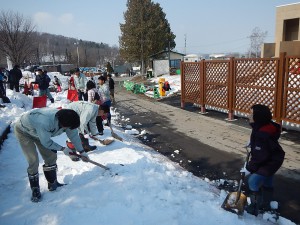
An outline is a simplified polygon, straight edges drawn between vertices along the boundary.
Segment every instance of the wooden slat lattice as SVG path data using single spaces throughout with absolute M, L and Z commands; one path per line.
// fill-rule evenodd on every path
M 207 61 L 205 63 L 205 75 L 204 73 L 205 81 L 205 101 L 204 99 L 205 104 L 210 106 L 225 109 L 229 108 L 228 107 L 228 89 L 229 67 L 229 61 L 225 60 L 221 61 L 217 61 L 215 62 Z
M 184 92 L 182 95 L 182 106 L 184 106 L 184 102 L 189 102 L 196 103 L 201 105 L 201 112 L 205 112 L 205 107 L 210 106 L 227 110 L 229 120 L 235 113 L 249 113 L 251 105 L 258 104 L 263 104 L 268 106 L 271 110 L 274 119 L 278 122 L 286 121 L 295 124 L 300 124 L 300 60 L 299 56 L 295 57 L 287 56 L 283 52 L 279 58 L 264 58 L 238 59 L 232 58 L 229 60 L 204 60 L 200 62 L 190 63 L 182 63 L 183 72 L 182 77 L 182 85 Z
M 235 78 L 234 85 L 235 83 L 234 92 L 234 110 L 247 113 L 249 112 L 251 106 L 255 104 L 264 104 L 269 106 L 274 115 L 275 110 L 274 108 L 275 104 L 276 82 L 276 74 L 278 62 L 278 59 L 271 59 L 267 60 L 257 59 L 235 59 Z
M 184 72 L 185 70 L 184 79 L 184 87 L 186 91 L 184 97 L 186 102 L 191 102 L 199 104 L 200 102 L 200 64 L 198 63 L 184 63 Z
M 283 120 L 286 121 L 300 124 L 300 58 L 292 57 L 287 57 L 286 64 L 287 62 L 287 68 L 284 86 L 285 93 L 284 94 L 284 105 Z

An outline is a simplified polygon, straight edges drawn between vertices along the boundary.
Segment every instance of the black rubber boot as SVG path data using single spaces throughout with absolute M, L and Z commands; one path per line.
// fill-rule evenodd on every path
M 251 201 L 251 204 L 246 207 L 245 210 L 250 214 L 257 216 L 259 212 L 259 206 L 261 205 L 262 201 L 262 197 L 261 192 L 251 192 L 249 196 Z
M 49 191 L 53 191 L 57 189 L 57 187 L 60 187 L 64 185 L 65 184 L 60 184 L 57 180 L 57 165 L 55 164 L 51 166 L 49 166 L 43 165 L 43 169 L 45 177 L 48 182 L 48 189 Z
M 259 207 L 259 210 L 266 211 L 270 211 L 271 209 L 270 203 L 271 203 L 273 196 L 274 189 L 269 187 L 263 187 L 262 192 L 262 201 Z
M 39 184 L 39 176 L 37 172 L 35 175 L 32 175 L 28 174 L 29 182 L 30 182 L 30 186 L 32 191 L 32 195 L 31 200 L 33 202 L 39 202 L 41 200 L 41 196 Z
M 97 147 L 98 146 L 90 146 L 89 144 L 89 140 L 86 138 L 85 138 L 83 134 L 79 134 L 81 141 L 83 147 L 85 152 L 87 152 L 95 150 Z

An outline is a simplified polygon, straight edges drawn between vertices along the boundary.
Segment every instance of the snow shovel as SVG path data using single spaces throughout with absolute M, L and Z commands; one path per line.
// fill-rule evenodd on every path
M 108 120 L 108 122 L 111 132 L 112 137 L 113 137 L 118 140 L 123 141 L 123 138 L 122 138 L 113 131 L 112 127 L 110 122 Z
M 112 143 L 113 142 L 115 141 L 112 139 L 106 139 L 102 140 L 97 138 L 93 136 L 89 136 L 94 140 L 98 141 L 103 145 L 108 145 Z
M 223 203 L 221 207 L 226 210 L 241 216 L 242 214 L 243 216 L 245 206 L 247 203 L 247 196 L 242 193 L 241 190 L 242 184 L 245 177 L 245 173 L 243 172 L 241 172 L 241 177 L 239 183 L 238 189 L 236 192 L 232 192 L 228 194 Z M 250 153 L 246 146 L 247 154 L 244 166 L 244 168 L 247 164 L 249 159 Z
M 106 170 L 109 170 L 109 168 L 103 165 L 92 160 L 88 158 L 84 157 L 86 160 L 88 162 L 100 167 Z M 76 156 L 80 158 L 82 158 L 82 156 L 81 155 L 74 152 L 69 154 Z

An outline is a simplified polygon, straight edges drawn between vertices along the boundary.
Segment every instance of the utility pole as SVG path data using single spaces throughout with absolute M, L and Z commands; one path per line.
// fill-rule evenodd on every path
M 79 61 L 80 63 L 79 56 L 79 42 L 78 41 L 75 43 L 73 44 L 77 46 L 77 68 L 79 68 Z
M 54 50 L 52 53 L 53 61 L 53 65 L 55 65 L 55 59 Z
M 185 39 L 184 49 L 184 53 L 186 56 L 186 44 L 187 34 L 184 35 Z
M 40 65 L 39 53 L 39 49 L 37 47 L 37 64 Z

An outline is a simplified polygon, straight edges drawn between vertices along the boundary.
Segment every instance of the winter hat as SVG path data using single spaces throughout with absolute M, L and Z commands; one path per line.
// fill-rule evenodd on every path
M 261 125 L 265 125 L 271 122 L 272 118 L 272 114 L 268 106 L 259 104 L 255 104 L 257 105 L 253 105 L 251 108 L 253 111 L 253 118 L 254 122 Z
M 75 73 L 78 72 L 80 72 L 80 70 L 81 69 L 77 68 L 75 69 Z

